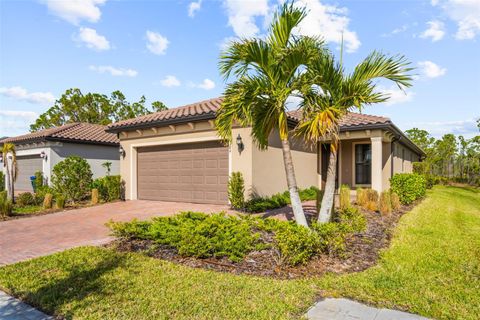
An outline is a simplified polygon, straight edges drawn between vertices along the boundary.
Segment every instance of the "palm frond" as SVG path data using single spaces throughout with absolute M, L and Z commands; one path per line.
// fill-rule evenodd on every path
M 286 47 L 291 38 L 292 30 L 299 25 L 300 22 L 305 18 L 307 13 L 305 8 L 301 8 L 295 7 L 293 2 L 287 2 L 282 5 L 280 10 L 275 12 L 274 16 L 273 21 L 270 27 L 268 41 L 272 46 L 282 48 Z

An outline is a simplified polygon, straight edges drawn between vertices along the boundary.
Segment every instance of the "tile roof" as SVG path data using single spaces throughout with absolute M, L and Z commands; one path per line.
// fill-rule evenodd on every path
M 214 119 L 216 111 L 220 108 L 223 98 L 220 97 L 198 102 L 175 108 L 170 109 L 163 111 L 142 116 L 113 123 L 108 126 L 108 129 L 114 129 L 145 125 L 151 123 L 176 119 L 180 120 L 181 119 L 189 120 L 192 116 L 211 115 Z
M 349 112 L 341 119 L 340 124 L 340 130 L 346 130 L 350 128 L 361 126 L 379 124 L 391 124 L 391 120 L 386 117 L 370 115 L 357 113 L 353 112 Z M 296 121 L 298 121 L 302 118 L 302 114 L 300 110 L 295 110 L 288 113 L 290 118 Z
M 108 126 L 108 130 L 118 130 L 124 128 L 126 129 L 131 127 L 148 126 L 148 124 L 161 124 L 161 122 L 171 120 L 182 121 L 183 118 L 186 122 L 192 119 L 192 117 L 205 115 L 214 118 L 216 111 L 220 108 L 223 98 L 221 97 L 211 99 L 155 113 L 114 123 Z M 352 112 L 347 114 L 341 122 L 341 129 L 346 129 L 350 127 L 375 124 L 386 124 L 391 123 L 390 119 L 384 117 L 355 113 Z M 299 121 L 301 117 L 301 111 L 296 110 L 288 113 L 290 120 Z
M 120 144 L 116 134 L 105 132 L 106 126 L 86 123 L 70 123 L 59 127 L 50 128 L 27 134 L 8 138 L 1 140 L 0 143 L 27 143 L 40 140 L 54 140 L 90 143 L 99 144 Z

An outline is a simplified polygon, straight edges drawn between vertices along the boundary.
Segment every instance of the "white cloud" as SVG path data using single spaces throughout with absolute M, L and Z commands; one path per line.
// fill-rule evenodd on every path
M 2 124 L 0 127 L 0 137 L 5 136 L 14 136 L 28 132 L 29 126 L 32 123 L 38 118 L 38 114 L 34 112 L 30 111 L 12 110 L 0 110 L 0 123 Z
M 173 87 L 180 86 L 181 84 L 181 83 L 175 76 L 171 75 L 167 75 L 165 78 L 160 81 L 160 83 L 162 86 L 169 87 Z
M 422 61 L 418 62 L 418 64 L 421 69 L 422 74 L 428 78 L 434 78 L 442 76 L 447 72 L 446 68 L 443 68 L 436 64 L 431 61 Z
M 136 70 L 123 68 L 116 68 L 112 66 L 98 66 L 90 65 L 89 68 L 91 70 L 101 74 L 105 73 L 109 73 L 113 76 L 120 76 L 135 77 L 139 74 Z
M 347 16 L 347 9 L 342 7 L 338 7 L 334 5 L 328 5 L 322 4 L 320 0 L 300 0 L 295 3 L 301 7 L 305 7 L 309 12 L 306 18 L 301 23 L 299 27 L 299 33 L 304 35 L 313 36 L 322 36 L 327 42 L 331 42 L 341 44 L 343 34 L 343 39 L 347 52 L 354 52 L 360 47 L 361 43 L 357 36 L 356 32 L 349 30 L 349 24 L 350 20 Z
M 199 11 L 201 7 L 202 1 L 203 0 L 199 0 L 196 2 L 192 2 L 189 4 L 188 11 L 188 15 L 193 18 L 195 15 L 196 11 Z
M 379 86 L 378 91 L 390 97 L 389 98 L 385 103 L 387 105 L 391 105 L 403 103 L 408 102 L 412 100 L 414 96 L 414 92 L 402 90 L 395 86 L 391 86 L 387 88 L 385 87 Z
M 35 104 L 51 104 L 55 102 L 55 98 L 53 94 L 49 92 L 31 92 L 29 93 L 26 89 L 19 86 L 12 87 L 0 87 L 0 94 L 6 97 L 21 101 L 24 101 Z
M 255 21 L 255 18 L 260 17 L 264 17 L 268 15 L 270 9 L 268 4 L 268 0 L 225 0 L 224 5 L 226 8 L 228 16 L 228 23 L 233 29 L 236 36 L 241 37 L 250 37 L 258 35 L 260 31 Z
M 440 0 L 431 0 L 431 5 L 434 6 L 438 5 L 439 1 Z
M 152 31 L 148 31 L 146 32 L 147 40 L 147 47 L 149 50 L 151 52 L 158 55 L 163 55 L 165 54 L 169 44 L 169 40 L 165 37 L 158 33 Z
M 456 39 L 463 40 L 473 39 L 480 34 L 480 0 L 439 0 L 432 2 L 432 5 L 439 5 L 448 17 L 457 24 L 457 31 L 455 35 Z
M 202 83 L 198 84 L 196 84 L 192 83 L 191 86 L 194 87 L 200 88 L 205 90 L 209 90 L 214 89 L 216 85 L 215 84 L 213 81 L 207 78 L 203 80 Z
M 66 1 L 60 0 L 45 0 L 46 4 L 50 12 L 55 15 L 75 25 L 77 25 L 83 20 L 93 23 L 99 21 L 101 16 L 101 12 L 98 5 L 103 5 L 107 0 L 70 0 Z
M 74 38 L 77 42 L 82 43 L 88 48 L 99 51 L 109 50 L 111 47 L 109 41 L 103 36 L 97 33 L 95 29 L 85 27 L 81 27 L 78 34 Z
M 444 28 L 444 23 L 440 21 L 436 20 L 427 22 L 428 27 L 420 36 L 422 38 L 431 38 L 432 42 L 435 42 L 440 40 L 444 37 L 445 33 Z
M 465 120 L 442 121 L 420 122 L 416 122 L 409 124 L 412 127 L 416 127 L 427 130 L 433 137 L 439 138 L 445 134 L 452 133 L 458 135 L 463 135 L 468 138 L 478 135 L 478 129 L 475 119 L 469 119 Z
M 409 27 L 410 26 L 406 24 L 394 29 L 390 32 L 388 33 L 384 33 L 380 36 L 385 37 L 391 37 L 391 36 L 405 32 Z

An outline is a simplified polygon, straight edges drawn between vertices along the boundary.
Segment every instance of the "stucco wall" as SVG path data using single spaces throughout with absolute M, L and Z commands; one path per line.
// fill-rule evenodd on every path
M 51 149 L 50 161 L 51 169 L 59 162 L 72 155 L 76 155 L 82 157 L 90 164 L 94 179 L 106 175 L 106 170 L 102 165 L 104 162 L 112 162 L 111 170 L 111 174 L 115 175 L 120 173 L 120 158 L 117 146 L 108 146 L 84 144 L 62 143 L 62 146 L 52 146 Z
M 253 148 L 253 181 L 251 193 L 262 196 L 269 196 L 276 193 L 286 191 L 287 187 L 286 176 L 280 139 L 277 132 L 273 132 L 269 139 L 269 146 L 267 150 L 260 150 L 257 148 Z M 297 183 L 299 188 L 305 188 L 318 185 L 317 164 L 317 154 L 316 145 L 308 146 L 299 139 L 291 138 L 291 149 Z
M 413 170 L 413 162 L 416 162 L 420 160 L 418 155 L 411 150 L 405 146 L 397 142 L 394 142 L 394 166 L 393 170 L 394 174 L 397 173 L 411 173 Z

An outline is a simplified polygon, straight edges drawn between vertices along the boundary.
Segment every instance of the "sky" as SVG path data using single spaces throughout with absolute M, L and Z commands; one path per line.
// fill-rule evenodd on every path
M 222 95 L 226 83 L 218 72 L 218 57 L 228 42 L 239 37 L 263 37 L 279 1 L 257 0 L 198 0 L 118 1 L 108 0 L 0 0 L 0 136 L 14 136 L 28 132 L 30 124 L 51 106 L 68 88 L 79 88 L 84 92 L 96 92 L 108 95 L 115 90 L 123 91 L 129 101 L 138 101 L 143 94 L 149 102 L 160 100 L 171 108 Z M 351 70 L 373 50 L 404 55 L 416 69 L 413 86 L 403 91 L 387 82 L 378 82 L 378 90 L 390 94 L 389 102 L 366 107 L 363 113 L 389 116 L 396 125 L 405 130 L 415 127 L 426 129 L 437 138 L 449 132 L 470 137 L 479 133 L 474 120 L 480 117 L 480 0 L 412 0 L 408 1 L 352 0 L 348 1 L 302 0 L 296 4 L 307 8 L 309 14 L 296 32 L 300 34 L 322 36 L 338 58 L 342 34 L 345 46 L 344 61 L 347 70 Z

